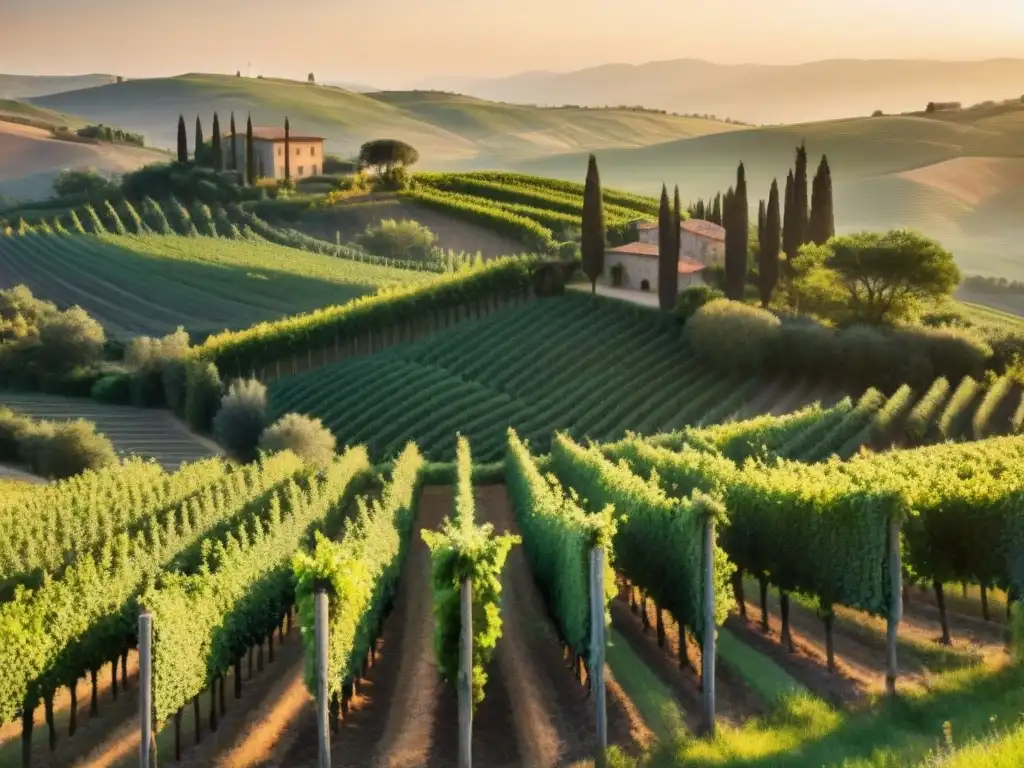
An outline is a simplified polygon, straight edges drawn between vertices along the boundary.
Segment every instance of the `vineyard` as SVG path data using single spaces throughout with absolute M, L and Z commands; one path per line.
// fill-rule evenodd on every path
M 403 194 L 411 200 L 467 221 L 481 225 L 517 240 L 531 251 L 549 251 L 559 242 L 571 240 L 580 229 L 584 185 L 520 174 L 493 172 L 467 173 L 422 173 L 415 176 L 415 185 Z M 654 220 L 658 214 L 658 203 L 655 199 L 612 190 L 603 190 L 604 214 L 611 244 L 620 244 L 629 241 L 628 224 L 637 220 Z
M 262 321 L 347 301 L 383 288 L 429 278 L 429 273 L 316 254 L 274 244 L 259 237 L 188 237 L 172 234 L 102 234 L 34 233 L 0 236 L 0 288 L 26 284 L 35 293 L 65 306 L 80 305 L 103 324 L 110 334 L 124 338 L 140 334 L 162 335 L 181 325 L 196 335 L 232 328 L 245 328 Z

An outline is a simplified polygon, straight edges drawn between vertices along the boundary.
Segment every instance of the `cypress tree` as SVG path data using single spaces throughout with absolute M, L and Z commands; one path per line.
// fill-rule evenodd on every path
M 221 138 L 221 133 L 218 114 L 215 112 L 213 117 L 212 154 L 213 166 L 215 170 L 219 172 L 224 170 L 223 156 Z
M 254 186 L 256 182 L 255 153 L 254 151 L 252 121 L 250 113 L 247 121 L 245 155 L 245 177 L 248 185 Z
M 232 110 L 230 121 L 231 145 L 231 171 L 238 171 L 238 157 L 237 134 L 234 115 Z
M 763 234 L 759 244 L 759 284 L 762 306 L 767 307 L 770 303 L 779 275 L 779 254 L 781 243 L 781 229 L 779 191 L 777 181 L 773 180 L 770 191 L 769 199 L 764 219 Z
M 723 225 L 722 197 L 721 193 L 717 193 L 714 198 L 711 208 L 711 215 L 709 220 L 721 226 Z
M 673 218 L 674 227 L 673 231 L 676 239 L 676 251 L 681 257 L 681 227 L 683 219 L 681 207 L 681 203 L 678 185 L 676 185 L 674 191 Z
M 177 129 L 177 161 L 183 164 L 188 162 L 188 155 L 187 134 L 183 115 L 179 115 L 179 119 Z
M 284 152 L 285 156 L 284 175 L 287 183 L 291 180 L 290 161 L 290 125 L 287 116 L 285 119 L 285 135 Z
M 759 199 L 757 231 L 757 240 L 760 249 L 764 241 L 764 232 L 766 212 L 765 201 L 764 199 Z
M 201 121 L 199 116 L 197 114 L 195 132 L 195 147 L 194 158 L 197 164 L 200 164 L 200 158 L 204 141 Z
M 798 238 L 795 221 L 796 217 L 795 211 L 794 182 L 794 176 L 791 170 L 787 176 L 785 192 L 785 205 L 782 229 L 782 249 L 787 258 L 787 264 L 797 257 L 800 244 Z
M 726 282 L 726 294 L 728 298 L 739 301 L 743 299 L 747 273 L 747 261 L 749 216 L 745 175 L 745 169 L 741 161 L 737 171 L 737 182 L 735 190 L 730 189 L 729 204 L 724 207 L 723 214 L 726 230 L 725 260 Z
M 796 160 L 794 174 L 794 203 L 796 216 L 794 220 L 795 232 L 798 245 L 809 242 L 808 232 L 809 220 L 808 186 L 807 167 L 807 154 L 803 141 L 796 151 Z
M 674 295 L 678 291 L 671 291 L 674 283 L 677 287 L 678 275 L 678 234 L 672 231 L 674 218 L 670 204 L 666 186 L 663 184 L 659 210 L 658 267 L 658 287 L 659 305 L 662 310 L 669 311 L 674 308 Z
M 606 246 L 606 240 L 602 194 L 596 158 L 590 154 L 584 192 L 581 233 L 581 264 L 583 273 L 590 279 L 592 286 L 592 293 L 596 293 L 596 281 L 603 271 Z
M 828 241 L 835 233 L 833 200 L 831 176 L 827 156 L 823 155 L 814 178 L 812 188 L 812 200 L 808 231 L 808 240 L 817 244 L 822 244 Z

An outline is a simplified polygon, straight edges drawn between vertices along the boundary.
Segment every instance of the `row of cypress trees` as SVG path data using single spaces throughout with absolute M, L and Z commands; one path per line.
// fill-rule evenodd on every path
M 230 153 L 226 159 L 222 144 L 222 136 L 218 114 L 214 112 L 212 133 L 209 156 L 205 151 L 205 145 L 201 118 L 196 116 L 193 158 L 197 164 L 211 167 L 218 172 L 226 170 L 238 171 L 238 140 L 234 112 L 230 118 Z M 243 177 L 249 185 L 255 185 L 257 174 L 253 136 L 251 113 L 247 119 L 245 142 Z M 177 162 L 184 164 L 189 161 L 189 153 L 187 131 L 183 115 L 179 115 L 177 130 Z M 285 178 L 290 180 L 290 125 L 287 116 L 285 122 Z

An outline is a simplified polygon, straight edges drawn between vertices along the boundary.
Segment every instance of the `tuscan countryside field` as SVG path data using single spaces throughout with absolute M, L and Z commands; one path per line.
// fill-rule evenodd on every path
M 733 40 L 710 9 L 605 8 L 582 20 L 557 0 L 540 9 L 459 8 L 319 9 L 274 45 L 223 32 L 238 16 L 184 1 L 181 7 L 94 8 L 76 36 L 59 32 L 58 3 L 14 11 L 19 31 L 51 30 L 60 50 L 14 41 L 21 74 L 0 75 L 0 766 L 561 767 L 1007 768 L 1024 764 L 1024 249 L 1024 61 L 988 58 L 1018 41 L 947 9 L 931 9 L 933 27 L 885 10 L 819 8 L 830 20 L 829 61 L 784 62 L 766 41 L 794 25 L 748 11 Z M 283 31 L 282 9 L 252 0 L 244 24 Z M 963 33 L 948 62 L 928 52 L 941 25 Z M 646 20 L 643 57 L 619 38 L 638 13 Z M 877 30 L 904 33 L 903 50 Z M 188 54 L 170 42 L 188 32 Z

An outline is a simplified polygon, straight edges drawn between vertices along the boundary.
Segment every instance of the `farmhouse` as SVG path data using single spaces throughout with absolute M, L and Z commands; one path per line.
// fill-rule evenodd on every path
M 721 265 L 724 261 L 725 229 L 712 222 L 696 219 L 689 219 L 681 222 L 680 243 L 680 258 L 693 260 L 706 266 Z M 642 222 L 637 226 L 638 242 L 658 245 L 658 224 L 651 222 Z
M 257 176 L 270 178 L 281 179 L 285 178 L 285 133 L 283 128 L 273 127 L 253 127 L 253 148 Z M 292 178 L 298 179 L 318 175 L 322 171 L 324 154 L 323 147 L 324 137 L 296 133 L 292 131 L 289 138 L 290 170 Z M 243 134 L 237 143 L 236 167 L 240 168 L 244 167 L 245 142 Z M 230 134 L 225 139 L 230 148 Z
M 634 242 L 606 250 L 604 276 L 607 283 L 611 286 L 643 291 L 658 291 L 658 245 L 645 242 Z M 683 289 L 703 282 L 700 275 L 705 265 L 692 259 L 680 257 L 678 265 L 678 274 L 679 288 Z

